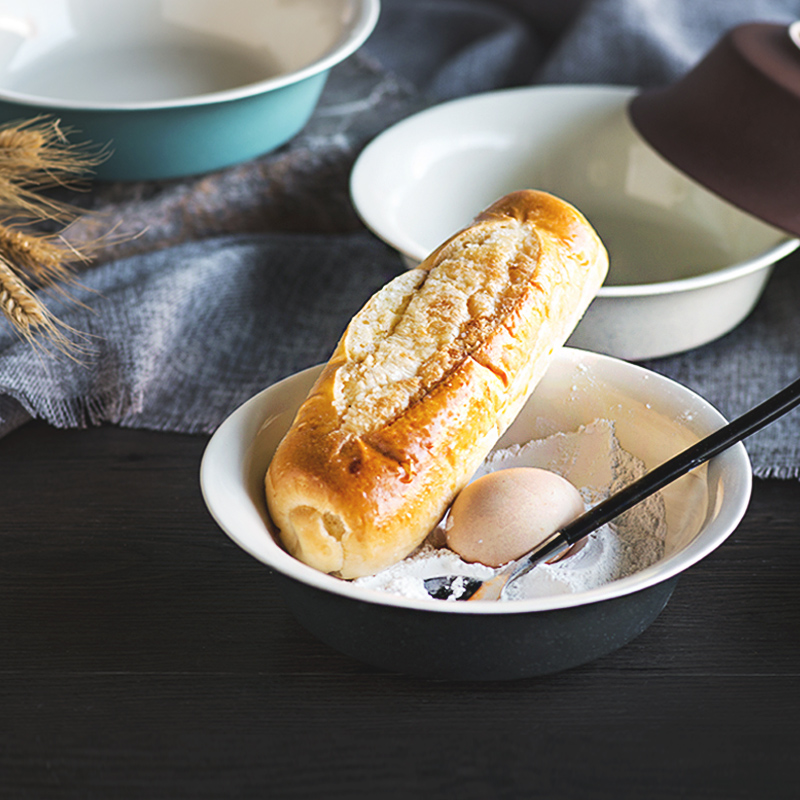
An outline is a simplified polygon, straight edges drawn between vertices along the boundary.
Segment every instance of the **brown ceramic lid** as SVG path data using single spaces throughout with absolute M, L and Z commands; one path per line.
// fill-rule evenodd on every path
M 637 130 L 667 160 L 716 194 L 767 222 L 800 237 L 800 32 L 797 27 L 766 23 L 750 23 L 731 29 L 685 77 L 667 88 L 644 91 L 633 98 L 628 111 Z

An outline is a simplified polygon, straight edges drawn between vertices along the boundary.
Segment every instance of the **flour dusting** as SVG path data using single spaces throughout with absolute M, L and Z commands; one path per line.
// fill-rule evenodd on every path
M 516 581 L 506 591 L 506 600 L 524 599 L 587 591 L 639 571 L 654 563 L 663 555 L 666 532 L 665 507 L 660 494 L 654 494 L 594 533 L 573 549 L 572 554 L 556 563 L 540 565 Z M 495 451 L 489 456 L 473 478 L 501 469 L 525 466 L 549 469 L 570 481 L 578 488 L 588 509 L 633 482 L 646 472 L 643 462 L 622 448 L 615 435 L 613 421 L 598 419 L 571 432 L 557 433 L 545 438 Z M 404 560 L 374 575 L 356 579 L 354 583 L 362 587 L 412 598 L 431 598 L 424 586 L 424 579 L 445 575 L 453 575 L 488 580 L 500 570 L 479 564 L 466 562 L 444 545 L 444 519 L 416 551 Z

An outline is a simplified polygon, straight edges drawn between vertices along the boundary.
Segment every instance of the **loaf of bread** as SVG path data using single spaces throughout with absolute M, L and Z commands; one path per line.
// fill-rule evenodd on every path
M 603 282 L 607 269 L 607 253 L 592 227 L 574 207 L 548 193 L 526 190 L 507 195 L 480 214 L 473 224 L 446 241 L 417 268 L 400 275 L 375 294 L 353 318 L 274 455 L 265 478 L 269 512 L 288 551 L 303 562 L 346 579 L 371 574 L 404 558 L 426 537 L 522 407 L 558 349 L 568 337 Z

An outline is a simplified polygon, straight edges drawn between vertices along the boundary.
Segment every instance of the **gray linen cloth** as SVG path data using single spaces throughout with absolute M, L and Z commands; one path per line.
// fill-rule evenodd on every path
M 508 86 L 547 83 L 607 83 L 654 86 L 670 82 L 691 67 L 728 28 L 751 19 L 787 22 L 800 16 L 800 2 L 773 0 L 573 0 L 558 7 L 543 0 L 384 0 L 381 20 L 373 36 L 358 53 L 333 70 L 316 113 L 304 131 L 275 153 L 212 175 L 162 183 L 98 184 L 75 201 L 101 215 L 88 215 L 73 227 L 74 240 L 91 239 L 112 224 L 132 237 L 105 252 L 98 264 L 80 275 L 87 308 L 52 301 L 53 312 L 66 323 L 89 334 L 93 354 L 82 367 L 66 359 L 43 357 L 4 328 L 0 332 L 0 436 L 36 416 L 63 428 L 105 423 L 190 433 L 211 433 L 238 404 L 274 381 L 327 358 L 350 317 L 374 291 L 403 269 L 399 257 L 361 226 L 348 200 L 347 178 L 354 159 L 369 140 L 396 121 L 442 100 Z M 755 312 L 733 333 L 696 351 L 646 364 L 699 392 L 732 418 L 798 377 L 797 343 L 800 339 L 800 257 L 790 257 L 780 264 Z M 758 477 L 800 477 L 800 441 L 797 418 L 791 414 L 750 439 L 747 446 Z

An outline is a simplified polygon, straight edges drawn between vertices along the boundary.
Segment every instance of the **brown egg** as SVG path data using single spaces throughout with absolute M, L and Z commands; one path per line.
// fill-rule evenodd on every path
M 496 567 L 518 558 L 585 511 L 584 502 L 579 492 L 569 481 L 554 473 L 543 469 L 522 467 L 501 470 L 484 475 L 466 486 L 452 504 L 445 528 L 448 546 L 468 562 L 479 562 L 488 566 Z

